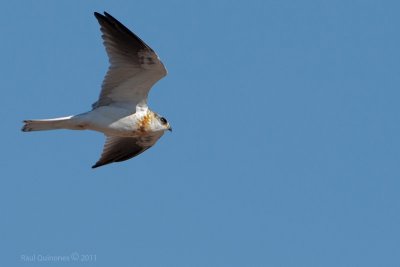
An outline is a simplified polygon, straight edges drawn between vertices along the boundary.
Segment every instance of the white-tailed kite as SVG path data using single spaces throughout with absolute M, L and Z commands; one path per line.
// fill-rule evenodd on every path
M 102 14 L 94 13 L 101 27 L 103 41 L 109 58 L 110 66 L 102 84 L 102 89 L 98 101 L 92 105 L 92 110 L 78 115 L 51 119 L 37 120 L 24 120 L 23 132 L 60 129 L 81 130 L 92 130 L 101 132 L 106 135 L 106 140 L 101 157 L 92 168 L 115 162 L 124 161 L 136 156 L 154 145 L 167 129 L 171 132 L 171 127 L 165 118 L 150 110 L 147 105 L 148 93 L 153 85 L 167 74 L 166 69 L 155 52 L 149 46 L 117 20 L 107 13 Z

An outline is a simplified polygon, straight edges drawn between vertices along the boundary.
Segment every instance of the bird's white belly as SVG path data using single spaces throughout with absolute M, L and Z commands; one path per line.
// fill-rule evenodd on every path
M 138 122 L 141 114 L 133 113 L 135 114 L 130 114 L 124 109 L 113 107 L 108 106 L 104 106 L 93 110 L 87 113 L 81 114 L 75 117 L 77 119 L 84 129 L 93 130 L 101 132 L 107 135 L 116 136 L 120 136 L 133 137 L 139 135 L 138 131 Z

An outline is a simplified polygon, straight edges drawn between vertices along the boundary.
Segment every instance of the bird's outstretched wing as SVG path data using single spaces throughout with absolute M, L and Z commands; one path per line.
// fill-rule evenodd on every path
M 94 109 L 101 106 L 111 105 L 125 108 L 133 114 L 136 110 L 136 106 L 147 108 L 147 95 L 153 85 L 159 80 L 167 74 L 166 69 L 154 51 L 149 46 L 117 20 L 106 12 L 103 15 L 96 12 L 94 14 L 98 21 L 101 27 L 103 41 L 109 58 L 110 66 L 102 85 L 102 89 L 98 101 L 92 105 Z
M 138 155 L 148 149 L 155 144 L 158 139 L 162 136 L 161 132 L 160 134 L 134 138 L 135 137 L 123 137 L 107 136 L 106 140 L 101 157 L 92 168 L 96 168 L 101 166 L 115 162 L 119 162 L 127 160 Z

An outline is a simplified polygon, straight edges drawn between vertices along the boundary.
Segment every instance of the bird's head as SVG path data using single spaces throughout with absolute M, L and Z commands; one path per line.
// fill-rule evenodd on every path
M 167 130 L 172 132 L 172 128 L 169 123 L 164 117 L 158 115 L 156 116 L 158 123 L 158 125 L 160 129 L 165 131 Z

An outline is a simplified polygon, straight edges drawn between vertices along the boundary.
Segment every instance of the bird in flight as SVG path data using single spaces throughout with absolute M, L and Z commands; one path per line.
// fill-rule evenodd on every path
M 92 106 L 92 110 L 78 115 L 50 119 L 32 120 L 24 120 L 24 125 L 22 129 L 23 132 L 61 129 L 80 130 L 92 130 L 104 133 L 106 137 L 105 143 L 101 157 L 91 168 L 96 168 L 110 163 L 124 161 L 136 156 L 153 146 L 167 130 L 172 131 L 171 127 L 166 119 L 148 108 L 147 101 L 148 94 L 152 86 L 167 74 L 167 70 L 155 52 L 141 39 L 108 13 L 104 12 L 104 16 L 96 12 L 94 14 L 100 25 L 104 45 L 109 58 L 110 65 L 103 82 L 99 98 Z

